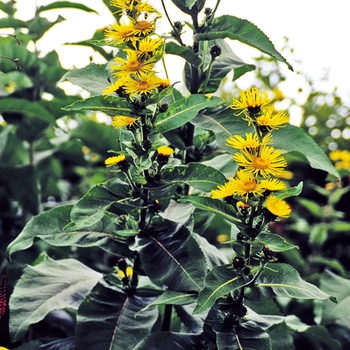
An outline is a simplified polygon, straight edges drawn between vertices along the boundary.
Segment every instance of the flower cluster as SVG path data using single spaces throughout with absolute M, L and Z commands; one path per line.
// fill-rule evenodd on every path
M 335 150 L 331 152 L 330 153 L 330 158 L 335 164 L 335 168 L 339 170 L 342 169 L 350 169 L 350 152 L 347 150 Z
M 156 26 L 156 22 L 161 16 L 159 12 L 147 2 L 139 0 L 111 0 L 111 5 L 117 9 L 116 12 L 120 17 L 119 23 L 112 24 L 110 29 L 106 30 L 105 35 L 106 42 L 110 45 L 119 48 L 118 54 L 110 65 L 111 75 L 114 82 L 104 90 L 104 94 L 109 95 L 115 93 L 123 97 L 138 97 L 146 95 L 152 92 L 169 85 L 168 80 L 159 78 L 154 68 L 156 63 L 162 58 L 164 51 L 164 40 L 155 34 Z
M 286 202 L 272 194 L 276 191 L 281 191 L 286 189 L 285 183 L 278 179 L 284 173 L 287 163 L 280 150 L 273 148 L 273 142 L 272 131 L 282 127 L 289 122 L 289 117 L 285 112 L 273 113 L 273 108 L 268 106 L 271 101 L 266 91 L 259 92 L 257 88 L 253 88 L 250 90 L 240 92 L 240 99 L 234 99 L 231 108 L 237 110 L 241 110 L 235 115 L 243 115 L 243 119 L 248 122 L 249 125 L 253 125 L 255 132 L 246 133 L 245 137 L 238 135 L 230 136 L 227 140 L 227 145 L 237 150 L 232 159 L 240 166 L 234 178 L 230 177 L 228 182 L 211 191 L 212 198 L 234 198 L 238 201 L 244 200 L 247 203 L 256 201 L 258 199 L 263 199 L 265 207 L 269 213 L 276 217 L 285 218 L 289 216 L 291 211 Z

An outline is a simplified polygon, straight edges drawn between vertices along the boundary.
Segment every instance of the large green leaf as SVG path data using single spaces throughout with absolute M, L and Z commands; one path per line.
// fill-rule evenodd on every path
M 68 308 L 77 309 L 79 305 L 88 293 L 103 275 L 91 269 L 74 259 L 69 259 L 57 261 L 48 258 L 37 266 L 27 266 L 24 270 L 22 275 L 15 287 L 10 299 L 10 330 L 13 341 L 17 341 L 23 337 L 30 325 L 39 322 L 51 311 L 59 309 Z
M 273 252 L 281 252 L 293 249 L 298 247 L 286 241 L 283 237 L 278 235 L 279 234 L 271 233 L 261 233 L 254 242 L 254 244 L 260 244 L 263 246 L 267 245 Z
M 169 166 L 163 168 L 161 174 L 162 180 L 173 184 L 183 182 L 199 190 L 208 192 L 209 191 L 216 188 L 218 185 L 222 185 L 226 180 L 225 176 L 217 170 L 211 167 L 198 163 L 190 163 L 186 165 L 180 165 L 171 167 Z
M 9 98 L 4 98 L 0 99 L 0 113 L 10 113 L 21 114 L 36 118 L 49 124 L 55 124 L 56 120 L 55 116 L 50 113 L 47 109 L 42 106 L 39 102 L 35 102 L 24 99 L 7 97 Z
M 201 345 L 205 340 L 202 334 L 195 334 L 167 332 L 156 332 L 151 334 L 136 346 L 133 350 L 179 350 L 196 349 L 196 347 Z
M 186 46 L 181 46 L 173 42 L 170 42 L 166 43 L 166 52 L 167 54 L 171 54 L 179 56 L 185 59 L 187 62 L 196 67 L 200 66 L 202 62 L 201 58 L 196 54 L 194 52 L 192 49 Z
M 131 256 L 132 254 L 127 248 L 126 244 L 119 242 L 115 227 L 116 215 L 110 214 L 106 215 L 102 220 L 86 229 L 78 231 L 72 230 L 68 232 L 64 230 L 70 222 L 70 213 L 73 206 L 67 205 L 54 208 L 48 211 L 42 213 L 32 218 L 13 242 L 7 247 L 7 253 L 11 255 L 16 252 L 24 250 L 32 246 L 34 242 L 34 238 L 39 238 L 51 245 L 62 247 L 69 246 L 86 247 L 98 247 L 112 254 L 118 255 Z
M 143 268 L 153 282 L 161 285 L 165 284 L 172 290 L 180 292 L 188 292 L 199 291 L 203 285 L 203 280 L 207 269 L 205 258 L 198 244 L 193 238 L 187 228 L 177 223 L 167 220 L 155 217 L 152 221 L 152 226 L 150 230 L 142 236 L 137 237 L 131 249 L 139 252 Z
M 209 272 L 205 278 L 205 285 L 204 289 L 200 291 L 198 298 L 198 304 L 194 310 L 194 313 L 198 313 L 203 311 L 211 307 L 215 304 L 216 300 L 225 295 L 244 286 L 251 281 L 245 279 L 241 274 L 237 273 L 235 269 L 230 265 L 223 265 L 216 267 Z
M 284 152 L 290 152 L 309 163 L 311 167 L 326 171 L 338 177 L 338 173 L 333 166 L 328 158 L 322 150 L 313 140 L 310 136 L 306 134 L 303 130 L 292 125 L 287 126 L 273 132 L 274 147 L 280 149 Z M 248 127 L 246 122 L 240 117 L 234 115 L 234 111 L 227 107 L 224 108 L 220 107 L 215 109 L 207 109 L 191 120 L 191 123 L 206 130 L 212 130 L 216 135 L 218 143 L 227 151 L 230 153 L 236 152 L 233 148 L 226 145 L 227 138 L 232 135 L 240 135 L 245 136 L 245 132 L 254 132 L 252 126 Z
M 183 125 L 193 119 L 197 114 L 201 110 L 208 107 L 216 105 L 223 100 L 213 96 L 210 100 L 207 96 L 193 94 L 192 95 L 174 103 L 170 105 L 166 112 L 158 114 L 155 120 L 154 124 L 154 128 L 151 133 L 161 133 L 169 131 L 177 128 Z
M 192 196 L 185 196 L 178 200 L 179 202 L 188 203 L 192 203 L 196 208 L 207 211 L 212 212 L 221 216 L 230 222 L 234 224 L 239 227 L 245 227 L 242 223 L 237 217 L 237 213 L 233 206 L 222 201 L 217 199 L 213 199 L 208 197 Z
M 303 299 L 314 299 L 323 300 L 330 299 L 331 296 L 322 291 L 315 286 L 303 280 L 298 273 L 292 266 L 282 263 L 276 263 L 272 264 L 268 264 L 263 270 L 254 286 L 252 287 L 253 289 L 258 288 L 262 294 L 267 298 L 270 298 L 276 296 Z
M 68 106 L 62 108 L 67 111 L 81 111 L 88 110 L 97 111 L 101 111 L 107 114 L 112 115 L 134 116 L 135 115 L 131 108 L 129 103 L 124 99 L 112 96 L 107 96 L 107 97 L 99 95 L 100 96 L 95 96 L 82 100 L 77 101 Z
M 45 11 L 54 9 L 67 8 L 77 9 L 82 10 L 88 12 L 93 12 L 97 14 L 98 14 L 96 11 L 82 4 L 73 2 L 65 1 L 57 1 L 45 6 L 40 6 L 37 10 L 38 13 Z
M 255 25 L 247 20 L 238 18 L 230 15 L 223 15 L 215 19 L 212 26 L 208 27 L 207 33 L 200 33 L 195 35 L 195 40 L 211 40 L 228 38 L 234 40 L 238 40 L 243 43 L 253 47 L 270 56 L 286 64 L 289 69 L 293 70 L 291 65 L 286 60 L 276 49 L 268 37 Z
M 154 298 L 148 298 L 135 295 L 129 295 L 116 287 L 111 286 L 102 280 L 95 287 L 79 307 L 77 318 L 76 337 L 76 349 L 81 349 L 98 350 L 105 349 L 118 350 L 135 349 L 136 345 L 150 333 L 158 317 L 158 309 L 155 307 L 143 310 Z
M 72 70 L 68 72 L 62 77 L 60 81 L 63 82 L 67 80 L 74 84 L 78 85 L 94 95 L 101 95 L 103 90 L 105 89 L 108 84 L 106 72 L 106 65 L 99 65 L 92 63 L 84 68 Z

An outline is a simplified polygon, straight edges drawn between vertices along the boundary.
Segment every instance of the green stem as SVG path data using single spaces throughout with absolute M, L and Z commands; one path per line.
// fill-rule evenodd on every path
M 164 311 L 163 320 L 162 324 L 161 331 L 169 331 L 170 329 L 171 324 L 172 310 L 172 304 L 167 304 L 166 306 L 165 304 Z
M 221 1 L 222 0 L 217 0 L 215 7 L 211 15 L 211 17 L 209 21 L 209 24 L 212 24 L 213 20 L 214 20 L 215 14 Z
M 208 84 L 211 72 L 213 64 L 215 60 L 213 59 L 211 59 L 207 72 L 205 81 L 203 91 L 202 93 L 204 94 L 206 93 L 206 89 Z
M 165 14 L 167 18 L 169 23 L 171 26 L 173 30 L 174 36 L 177 32 L 177 30 L 172 22 L 166 9 L 166 7 L 164 3 L 164 0 L 161 0 L 161 1 L 163 8 Z M 185 46 L 184 45 L 180 36 L 181 35 L 176 35 L 175 39 L 178 41 L 181 46 Z

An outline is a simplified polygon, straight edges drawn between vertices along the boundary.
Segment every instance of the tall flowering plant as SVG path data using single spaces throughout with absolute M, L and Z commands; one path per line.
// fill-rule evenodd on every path
M 111 46 L 118 50 L 113 60 L 104 66 L 91 65 L 84 69 L 67 73 L 64 78 L 80 85 L 92 93 L 91 97 L 64 107 L 69 111 L 92 110 L 102 111 L 111 116 L 111 128 L 115 128 L 115 147 L 106 157 L 105 164 L 110 170 L 111 178 L 93 187 L 74 204 L 66 204 L 44 212 L 30 220 L 20 235 L 8 246 L 9 256 L 33 246 L 36 237 L 52 246 L 80 248 L 102 250 L 101 260 L 87 266 L 70 255 L 65 259 L 55 260 L 45 254 L 31 266 L 26 267 L 10 298 L 10 330 L 14 341 L 20 340 L 32 325 L 40 321 L 54 310 L 73 309 L 75 316 L 74 337 L 56 340 L 44 346 L 64 346 L 68 349 L 278 349 L 281 332 L 285 335 L 285 346 L 293 349 L 293 334 L 306 325 L 299 320 L 276 311 L 279 298 L 318 300 L 334 299 L 314 285 L 304 281 L 293 267 L 278 260 L 277 254 L 297 248 L 269 229 L 274 222 L 288 218 L 292 211 L 287 198 L 301 193 L 302 183 L 292 188 L 283 180 L 288 164 L 288 154 L 301 155 L 311 166 L 338 175 L 327 158 L 306 134 L 290 124 L 287 113 L 274 111 L 268 92 L 253 88 L 243 92 L 228 106 L 218 97 L 207 95 L 216 91 L 222 79 L 233 69 L 234 79 L 254 68 L 237 57 L 224 39 L 235 39 L 252 46 L 290 66 L 261 30 L 248 21 L 229 15 L 215 17 L 220 0 L 213 9 L 205 8 L 205 1 L 171 1 L 182 11 L 191 17 L 192 23 L 172 21 L 164 4 L 163 11 L 172 26 L 172 33 L 166 37 L 156 34 L 157 23 L 161 20 L 161 12 L 145 0 L 110 0 L 117 21 L 105 31 L 105 38 L 97 44 Z M 177 55 L 185 59 L 184 83 L 189 91 L 185 96 L 164 76 L 159 73 L 165 54 Z M 193 43 L 190 48 L 182 43 L 183 29 L 186 24 L 193 31 Z M 213 222 L 219 222 L 220 236 Z M 105 87 L 96 94 L 96 85 Z M 223 245 L 215 244 L 214 234 Z

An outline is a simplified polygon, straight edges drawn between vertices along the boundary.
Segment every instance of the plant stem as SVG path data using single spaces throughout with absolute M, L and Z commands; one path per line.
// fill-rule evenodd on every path
M 162 324 L 161 331 L 168 331 L 170 330 L 172 314 L 172 304 L 167 304 L 166 306 L 165 304 L 164 311 L 163 320 Z
M 206 89 L 208 84 L 211 72 L 214 61 L 214 59 L 211 59 L 207 72 L 205 81 L 203 91 L 202 93 L 204 94 L 206 93 Z
M 161 0 L 161 1 L 163 8 L 165 14 L 167 18 L 169 23 L 171 26 L 173 30 L 173 33 L 176 34 L 177 32 L 177 30 L 171 20 L 165 6 L 164 1 L 165 0 Z M 181 35 L 176 35 L 175 39 L 178 41 L 181 46 L 185 46 L 184 45 L 180 36 Z

